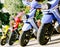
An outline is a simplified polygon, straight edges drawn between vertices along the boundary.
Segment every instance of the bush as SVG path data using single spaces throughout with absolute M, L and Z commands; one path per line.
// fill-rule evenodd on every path
M 0 4 L 0 9 L 4 8 L 3 7 L 3 4 L 1 2 Z
M 8 13 L 4 13 L 0 12 L 0 20 L 1 20 L 3 25 L 5 25 L 9 24 L 9 20 L 10 14 Z
M 36 20 L 40 19 L 40 21 L 43 15 L 41 11 L 39 10 L 37 10 L 35 15 L 36 15 L 35 19 L 36 17 Z

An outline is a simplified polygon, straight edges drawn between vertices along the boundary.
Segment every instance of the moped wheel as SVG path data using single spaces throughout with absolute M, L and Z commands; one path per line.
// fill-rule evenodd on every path
M 52 31 L 51 33 L 53 26 L 52 29 L 50 24 L 45 24 L 41 25 L 41 26 L 38 32 L 37 37 L 39 44 L 44 45 L 46 45 L 47 44 L 52 33 Z
M 9 45 L 13 45 L 13 44 L 16 40 L 16 35 L 18 35 L 14 32 L 12 32 L 12 33 L 9 40 Z
M 20 45 L 22 46 L 26 46 L 28 43 L 30 38 L 29 33 L 29 31 L 25 31 L 21 34 L 20 39 Z
M 1 39 L 1 45 L 5 45 L 7 42 L 7 38 L 3 38 L 5 39 Z

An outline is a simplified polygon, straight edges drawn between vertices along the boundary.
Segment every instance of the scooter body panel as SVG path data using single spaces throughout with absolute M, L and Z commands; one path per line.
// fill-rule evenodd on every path
M 44 15 L 42 18 L 41 22 L 44 24 L 48 23 L 52 23 L 52 20 L 57 19 L 57 21 L 60 25 L 60 15 L 58 11 L 58 9 L 53 9 L 55 10 L 50 10 L 50 14 L 49 12 L 42 15 Z
M 24 23 L 24 26 L 22 27 L 22 31 L 26 31 L 32 28 L 30 24 L 28 23 Z
M 53 15 L 52 14 L 48 15 L 50 14 L 44 14 L 44 17 L 43 15 L 41 22 L 43 23 L 41 24 L 51 23 L 53 19 Z
M 60 15 L 57 9 L 56 9 L 52 12 L 57 20 L 57 21 L 60 25 Z
M 6 38 L 7 37 L 3 35 L 1 38 L 2 39 Z

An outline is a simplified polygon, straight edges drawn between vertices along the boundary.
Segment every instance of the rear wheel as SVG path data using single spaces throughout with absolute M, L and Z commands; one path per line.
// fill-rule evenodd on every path
M 39 44 L 44 45 L 48 43 L 46 42 L 48 42 L 50 37 L 52 33 L 53 28 L 51 24 L 43 24 L 45 25 L 41 25 L 40 29 L 39 29 L 37 37 Z

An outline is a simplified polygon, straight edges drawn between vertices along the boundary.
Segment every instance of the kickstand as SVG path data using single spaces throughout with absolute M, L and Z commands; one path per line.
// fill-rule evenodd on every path
M 51 41 L 51 35 L 49 38 L 49 41 Z

